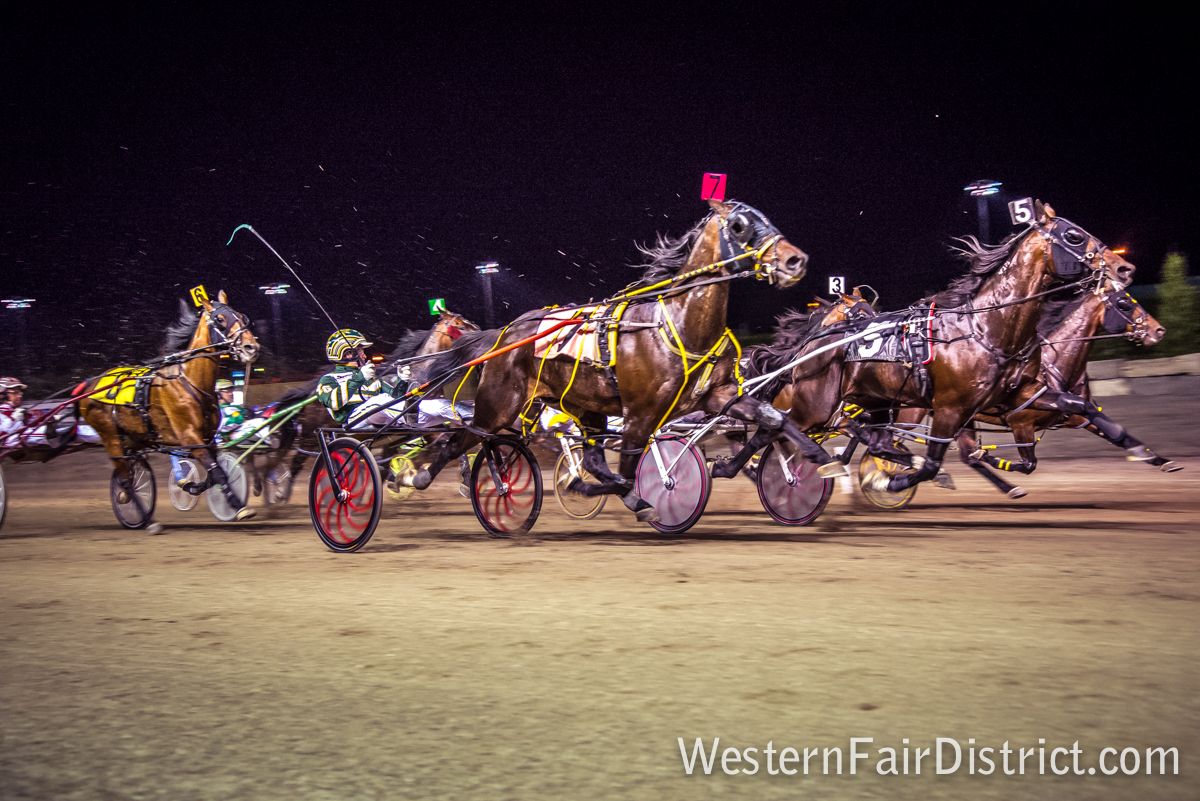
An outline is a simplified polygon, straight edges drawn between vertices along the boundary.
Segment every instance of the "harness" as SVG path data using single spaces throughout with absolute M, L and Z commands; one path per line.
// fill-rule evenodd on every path
M 95 391 L 87 396 L 109 405 L 114 427 L 122 441 L 123 449 L 128 453 L 131 449 L 127 440 L 128 431 L 120 425 L 119 410 L 128 407 L 137 413 L 143 424 L 144 432 L 140 432 L 151 448 L 158 449 L 163 445 L 157 429 L 152 423 L 150 394 L 155 380 L 178 381 L 197 404 L 203 406 L 206 399 L 216 404 L 216 393 L 199 387 L 188 377 L 183 368 L 186 363 L 199 358 L 218 359 L 220 355 L 235 348 L 249 329 L 248 319 L 223 302 L 210 301 L 211 310 L 206 310 L 204 324 L 208 326 L 210 344 L 168 355 L 139 367 L 118 369 L 109 373 L 114 375 L 114 380 L 101 397 L 95 397 Z M 134 383 L 131 398 L 125 402 L 126 390 L 123 385 L 131 379 Z M 215 319 L 218 314 L 226 314 L 228 330 L 222 328 Z M 188 447 L 206 447 L 209 443 L 199 443 Z

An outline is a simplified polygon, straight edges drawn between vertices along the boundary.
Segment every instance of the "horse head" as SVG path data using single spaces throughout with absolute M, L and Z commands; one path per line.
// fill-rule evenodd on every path
M 718 252 L 723 271 L 730 274 L 753 269 L 756 277 L 769 282 L 782 289 L 798 283 L 806 274 L 808 254 L 788 241 L 763 213 L 747 204 L 735 201 L 725 202 L 709 200 L 713 212 L 705 229 L 706 239 L 711 229 L 718 242 Z
M 461 337 L 463 333 L 481 330 L 479 326 L 462 315 L 444 309 L 439 315 L 438 322 L 434 325 L 432 335 L 448 338 L 451 343 Z
M 1050 205 L 1037 201 L 1035 205 L 1035 221 L 1031 227 L 1040 233 L 1046 247 L 1050 281 L 1069 283 L 1073 281 L 1086 281 L 1088 270 L 1096 279 L 1098 284 L 1105 279 L 1112 281 L 1121 291 L 1132 282 L 1136 267 L 1096 237 L 1074 223 L 1058 216 Z
M 1153 346 L 1162 340 L 1165 335 L 1165 327 L 1155 318 L 1128 292 L 1121 290 L 1109 294 L 1104 305 L 1103 321 L 1102 326 L 1108 334 L 1123 334 L 1137 345 Z
M 229 351 L 242 362 L 248 364 L 256 359 L 260 351 L 260 345 L 251 330 L 248 317 L 232 308 L 229 304 L 225 293 L 222 289 L 214 302 L 204 297 L 201 302 L 202 310 L 199 325 L 207 324 L 210 343 L 228 347 Z

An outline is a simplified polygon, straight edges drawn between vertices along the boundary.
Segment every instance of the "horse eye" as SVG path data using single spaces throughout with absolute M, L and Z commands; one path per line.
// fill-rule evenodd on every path
M 748 216 L 743 213 L 738 213 L 733 219 L 730 225 L 730 229 L 734 236 L 740 243 L 745 244 L 750 238 L 753 231 L 753 225 Z
M 1081 246 L 1086 243 L 1087 237 L 1077 229 L 1071 228 L 1066 231 L 1063 236 L 1064 240 L 1069 244 L 1073 246 Z

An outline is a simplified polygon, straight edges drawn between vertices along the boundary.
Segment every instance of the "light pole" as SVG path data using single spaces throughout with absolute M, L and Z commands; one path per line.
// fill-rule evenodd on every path
M 285 362 L 283 351 L 283 342 L 281 304 L 281 296 L 286 294 L 291 285 L 284 283 L 274 283 L 258 287 L 262 292 L 271 298 L 272 310 L 272 331 L 275 356 L 277 361 L 277 369 L 282 373 Z
M 982 243 L 987 243 L 990 239 L 990 230 L 987 198 L 999 192 L 1002 185 L 1000 181 L 982 179 L 973 182 L 962 188 L 977 200 L 977 210 L 979 233 L 979 238 Z
M 499 272 L 499 264 L 495 262 L 489 262 L 475 266 L 477 271 L 481 277 L 483 284 L 483 289 L 485 309 L 485 322 L 487 329 L 495 328 L 492 285 L 491 278 L 492 274 Z
M 18 311 L 17 322 L 17 338 L 19 342 L 19 357 L 23 369 L 28 363 L 26 328 L 26 310 L 31 308 L 36 299 L 32 298 L 22 298 L 21 297 L 0 300 L 6 310 L 14 310 Z

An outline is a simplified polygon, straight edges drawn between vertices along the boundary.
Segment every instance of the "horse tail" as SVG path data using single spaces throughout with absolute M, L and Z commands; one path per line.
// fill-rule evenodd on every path
M 502 328 L 463 333 L 451 348 L 447 349 L 425 363 L 420 369 L 425 381 L 430 377 L 439 377 L 486 353 L 494 347 L 503 332 Z

